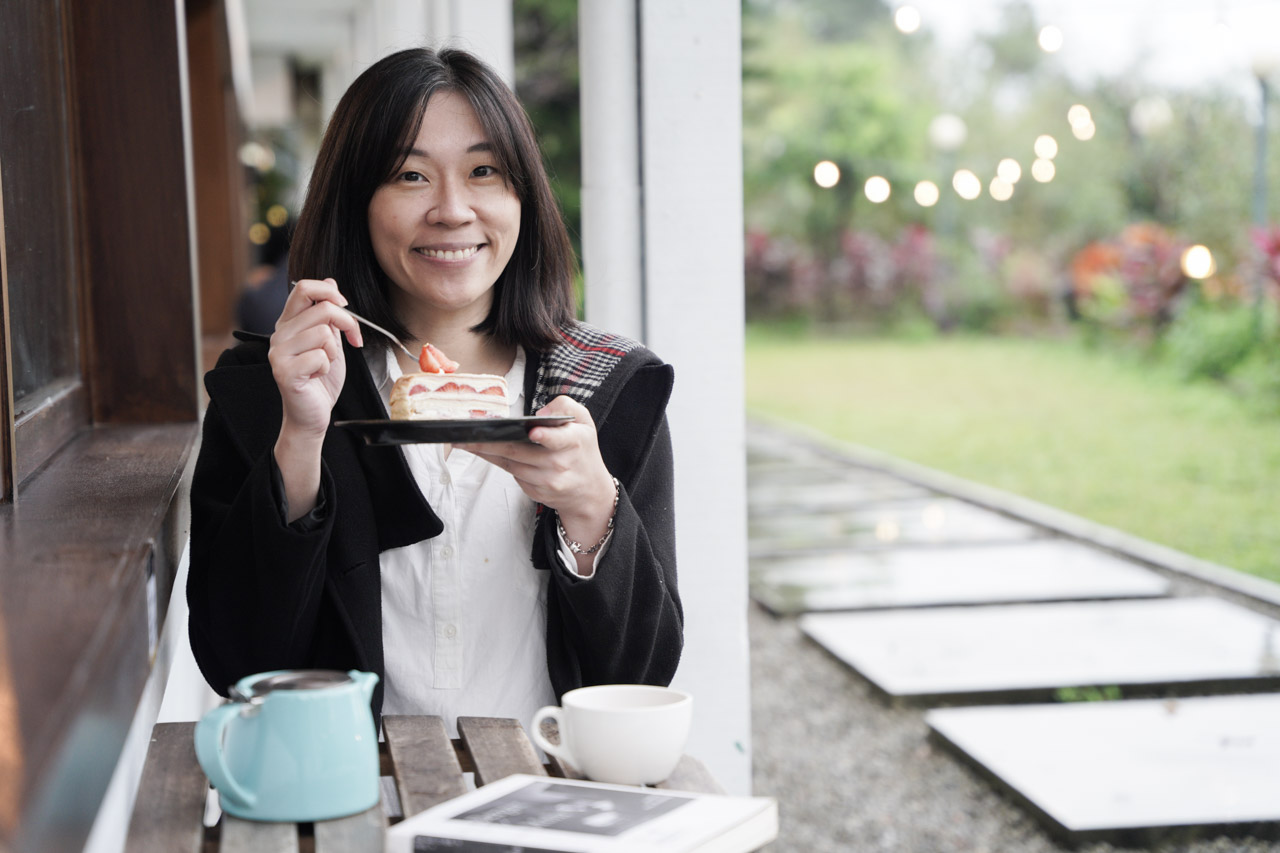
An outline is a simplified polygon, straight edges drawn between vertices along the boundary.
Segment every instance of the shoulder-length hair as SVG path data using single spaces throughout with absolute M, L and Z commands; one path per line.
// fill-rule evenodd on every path
M 355 311 L 403 338 L 410 335 L 391 307 L 390 288 L 394 286 L 376 261 L 369 232 L 368 209 L 375 191 L 399 170 L 417 136 L 428 100 L 439 91 L 455 92 L 467 98 L 490 141 L 498 164 L 521 202 L 520 232 L 511 259 L 495 283 L 490 314 L 473 329 L 500 342 L 543 351 L 560 341 L 559 329 L 575 319 L 574 277 L 577 263 L 559 208 L 554 200 L 531 123 L 512 91 L 491 68 L 464 50 L 415 48 L 391 54 L 365 70 L 341 97 L 324 136 L 292 241 L 289 266 L 290 279 L 333 277 Z

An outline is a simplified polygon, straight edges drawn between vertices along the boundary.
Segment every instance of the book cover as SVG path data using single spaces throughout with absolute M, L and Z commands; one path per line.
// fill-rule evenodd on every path
M 777 808 L 774 799 L 704 794 L 515 774 L 413 816 L 388 829 L 386 853 L 517 853 L 627 853 L 657 850 L 696 853 L 748 853 L 777 838 Z

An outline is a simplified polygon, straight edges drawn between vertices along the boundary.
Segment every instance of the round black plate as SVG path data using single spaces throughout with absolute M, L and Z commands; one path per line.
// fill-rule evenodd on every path
M 514 418 L 484 418 L 453 420 L 357 420 L 335 421 L 334 426 L 353 431 L 359 435 L 370 445 L 389 445 L 423 443 L 448 443 L 526 441 L 528 430 L 535 426 L 553 426 L 573 421 L 572 415 L 530 416 Z

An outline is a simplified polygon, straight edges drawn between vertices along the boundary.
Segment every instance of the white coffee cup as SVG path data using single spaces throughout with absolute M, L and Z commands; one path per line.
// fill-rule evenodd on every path
M 587 686 L 566 692 L 561 699 L 562 705 L 542 707 L 532 718 L 532 738 L 545 752 L 567 762 L 592 781 L 632 785 L 653 785 L 669 777 L 683 754 L 691 723 L 692 697 L 680 691 L 665 687 L 633 684 Z M 553 744 L 541 733 L 541 722 L 549 718 L 558 725 L 560 744 Z

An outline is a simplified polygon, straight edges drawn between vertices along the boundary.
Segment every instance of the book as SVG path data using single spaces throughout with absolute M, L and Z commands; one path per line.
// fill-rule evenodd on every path
M 479 788 L 408 818 L 387 830 L 386 853 L 519 853 L 652 853 L 744 853 L 758 849 L 776 838 L 778 829 L 777 803 L 773 798 L 694 793 L 517 774 Z

